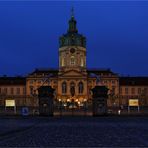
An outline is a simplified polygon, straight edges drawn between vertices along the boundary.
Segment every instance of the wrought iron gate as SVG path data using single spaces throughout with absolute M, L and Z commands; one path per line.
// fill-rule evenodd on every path
M 54 115 L 65 116 L 63 115 L 67 116 L 65 115 L 74 116 L 91 116 L 92 114 L 92 100 L 90 99 L 86 100 L 85 101 L 85 98 L 83 102 L 79 102 L 79 101 L 72 99 L 71 101 L 70 99 L 66 101 L 62 101 L 61 99 L 55 99 L 54 102 Z

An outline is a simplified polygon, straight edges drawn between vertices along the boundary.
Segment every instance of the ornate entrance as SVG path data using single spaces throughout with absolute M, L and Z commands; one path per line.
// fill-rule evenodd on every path
M 81 116 L 91 116 L 92 114 L 92 101 L 91 99 L 87 100 L 85 99 L 82 101 L 78 100 L 80 99 L 75 99 L 75 97 L 72 97 L 68 98 L 68 99 L 64 101 L 61 99 L 56 99 L 54 102 L 54 115 L 58 115 L 62 116 L 67 115 L 74 116 L 72 115 Z

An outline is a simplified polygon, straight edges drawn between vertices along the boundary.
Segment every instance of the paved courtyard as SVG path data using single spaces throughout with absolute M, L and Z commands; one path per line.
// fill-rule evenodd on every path
M 91 146 L 100 147 L 122 147 L 137 146 L 137 147 L 141 146 L 148 147 L 148 117 L 25 117 L 27 118 L 19 117 L 0 117 L 0 147 L 59 147 L 93 147 Z

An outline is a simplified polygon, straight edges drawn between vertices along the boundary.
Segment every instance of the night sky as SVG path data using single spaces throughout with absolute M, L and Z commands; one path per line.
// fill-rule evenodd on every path
M 0 1 L 0 76 L 5 75 L 3 74 L 14 76 L 27 74 L 31 72 L 36 68 L 51 68 L 58 67 L 58 58 L 59 38 L 62 34 L 67 32 L 68 26 L 68 21 L 70 18 L 70 12 L 72 5 L 74 8 L 74 12 L 77 23 L 78 32 L 86 36 L 87 40 L 87 67 L 92 68 L 110 68 L 115 72 L 124 75 L 144 76 L 148 75 L 148 1 L 113 1 L 82 1 L 81 2 L 75 1 L 25 1 L 27 2 L 19 1 Z

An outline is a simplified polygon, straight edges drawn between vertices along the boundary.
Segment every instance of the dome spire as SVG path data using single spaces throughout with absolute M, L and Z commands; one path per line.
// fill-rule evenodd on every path
M 71 17 L 74 17 L 74 7 L 72 5 L 71 12 Z
M 74 8 L 72 6 L 71 13 L 71 17 L 69 21 L 69 27 L 68 32 L 71 33 L 77 33 L 78 32 L 76 26 L 76 21 L 74 17 Z
M 59 42 L 60 44 L 60 48 L 66 46 L 80 46 L 85 48 L 86 46 L 86 40 L 85 36 L 82 36 L 84 35 L 78 33 L 77 27 L 76 25 L 77 23 L 74 16 L 74 9 L 72 6 L 69 12 L 70 12 L 70 18 L 68 22 L 68 28 L 67 33 L 62 35 L 60 38 Z

